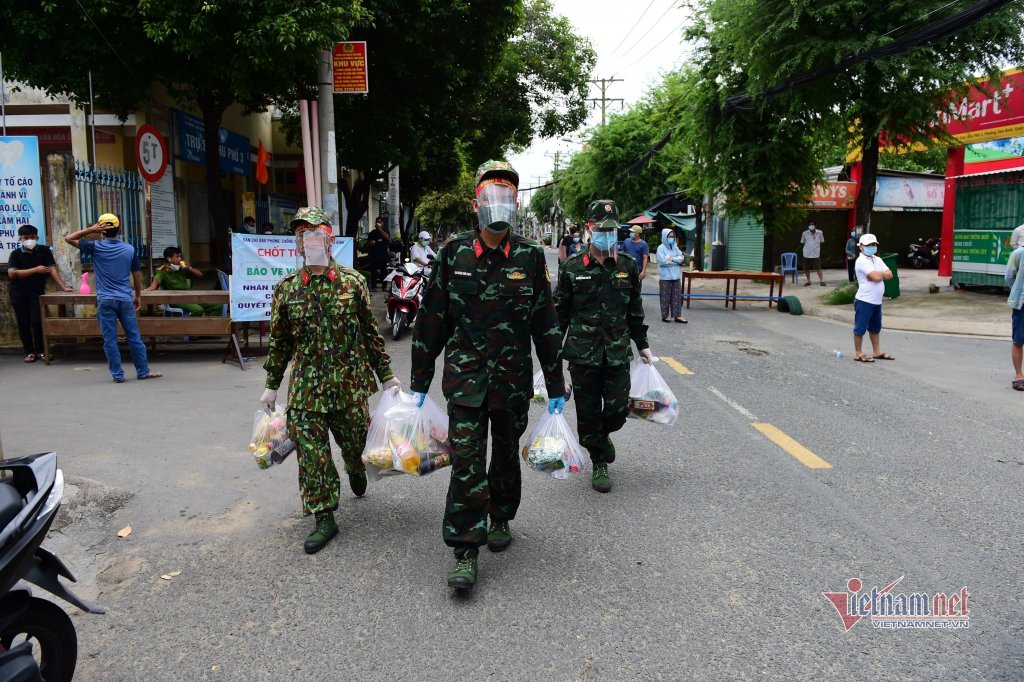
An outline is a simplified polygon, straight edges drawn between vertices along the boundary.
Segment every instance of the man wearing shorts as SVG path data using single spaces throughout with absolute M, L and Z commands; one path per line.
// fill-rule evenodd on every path
M 818 275 L 820 285 L 825 287 L 825 283 L 821 266 L 820 253 L 821 245 L 824 240 L 822 232 L 816 228 L 816 225 L 812 222 L 802 234 L 800 242 L 803 246 L 804 269 L 806 278 L 805 286 L 811 286 L 810 274 L 812 270 L 816 270 Z
M 1007 301 L 1012 310 L 1012 335 L 1011 358 L 1015 373 L 1011 385 L 1014 390 L 1024 391 L 1024 371 L 1022 371 L 1022 359 L 1024 359 L 1024 245 L 1014 250 L 1010 255 L 1005 273 L 1005 280 L 1010 289 L 1010 295 Z
M 878 245 L 877 238 L 872 234 L 865 234 L 860 237 L 858 244 L 861 254 L 856 261 L 855 270 L 859 286 L 854 302 L 855 317 L 853 330 L 855 351 L 854 360 L 861 362 L 870 363 L 876 360 L 895 360 L 893 356 L 883 352 L 880 347 L 879 335 L 882 327 L 882 300 L 884 293 L 884 281 L 892 278 L 893 274 L 877 254 Z M 868 356 L 862 352 L 864 332 L 868 333 L 872 347 L 872 355 Z

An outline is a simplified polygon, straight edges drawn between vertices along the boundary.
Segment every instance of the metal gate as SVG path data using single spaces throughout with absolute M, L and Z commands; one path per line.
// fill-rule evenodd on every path
M 84 162 L 75 162 L 75 185 L 78 208 L 78 230 L 91 225 L 102 213 L 113 213 L 119 216 L 121 227 L 121 238 L 135 248 L 139 258 L 144 259 L 149 257 L 145 213 L 144 182 L 138 173 L 118 168 L 99 166 Z M 88 262 L 90 257 L 82 253 L 81 262 Z

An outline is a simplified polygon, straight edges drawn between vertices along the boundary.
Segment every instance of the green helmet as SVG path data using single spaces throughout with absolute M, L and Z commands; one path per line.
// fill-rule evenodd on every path
M 489 177 L 504 177 L 512 181 L 518 189 L 519 182 L 519 175 L 508 161 L 490 160 L 481 164 L 478 168 L 476 174 L 475 184 L 479 185 L 482 180 Z
M 617 229 L 619 226 L 619 217 L 617 205 L 614 201 L 607 199 L 601 199 L 593 202 L 588 206 L 587 217 L 588 222 L 595 228 L 604 229 Z
M 296 213 L 290 224 L 290 228 L 294 230 L 300 222 L 304 222 L 314 226 L 323 225 L 331 227 L 330 215 L 323 209 L 317 206 L 301 207 Z

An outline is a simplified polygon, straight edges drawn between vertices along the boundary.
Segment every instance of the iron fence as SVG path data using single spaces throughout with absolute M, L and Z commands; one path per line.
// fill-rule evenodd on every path
M 102 213 L 113 213 L 119 216 L 121 227 L 121 238 L 134 247 L 141 260 L 149 257 L 145 216 L 144 182 L 138 173 L 118 168 L 91 164 L 86 162 L 75 162 L 76 193 L 78 205 L 78 225 L 80 229 L 92 224 Z M 82 253 L 81 262 L 88 262 L 90 257 Z

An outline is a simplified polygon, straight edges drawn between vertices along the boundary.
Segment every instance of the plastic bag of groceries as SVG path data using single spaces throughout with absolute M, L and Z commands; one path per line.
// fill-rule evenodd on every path
M 555 478 L 564 479 L 571 473 L 579 472 L 585 465 L 583 450 L 564 417 L 561 413 L 552 414 L 544 413 L 522 450 L 522 458 L 532 469 L 549 474 Z
M 273 411 L 261 410 L 255 412 L 251 439 L 248 448 L 260 469 L 266 469 L 276 464 L 280 464 L 294 449 L 294 442 L 287 437 L 287 425 L 284 411 L 275 404 Z
M 384 395 L 374 412 L 362 458 L 375 481 L 386 474 L 403 473 L 422 476 L 452 464 L 452 450 L 449 439 L 447 414 L 430 398 L 426 397 L 423 406 L 418 408 L 412 395 L 400 392 L 396 387 L 387 404 Z
M 630 367 L 629 417 L 669 425 L 674 424 L 678 417 L 679 411 L 677 399 L 654 365 L 634 360 Z
M 380 393 L 380 399 L 372 412 L 365 445 L 361 457 L 370 480 L 378 480 L 383 476 L 396 474 L 400 472 L 394 470 L 394 457 L 389 438 L 391 427 L 390 421 L 385 415 L 392 408 L 398 405 L 405 404 L 415 405 L 415 398 L 410 394 L 402 392 L 397 386 Z
M 545 404 L 549 401 L 549 398 L 546 386 L 546 381 L 542 370 L 538 370 L 533 376 L 533 394 L 532 401 Z M 565 399 L 568 400 L 571 396 L 572 389 L 570 382 L 565 381 Z

